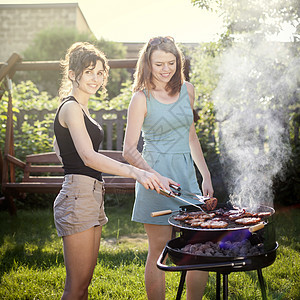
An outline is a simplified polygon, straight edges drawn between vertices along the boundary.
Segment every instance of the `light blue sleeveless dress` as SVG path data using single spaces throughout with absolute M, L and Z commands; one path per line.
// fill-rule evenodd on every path
M 142 128 L 142 133 L 144 140 L 142 155 L 147 162 L 151 167 L 162 175 L 170 178 L 180 184 L 182 188 L 191 192 L 201 194 L 197 180 L 194 166 L 189 145 L 189 130 L 193 120 L 193 114 L 187 89 L 185 82 L 182 86 L 178 100 L 174 103 L 170 104 L 163 104 L 151 96 L 148 98 L 147 93 L 145 93 L 147 100 L 147 113 Z M 159 194 L 155 191 L 145 189 L 138 181 L 136 184 L 136 197 L 133 210 L 132 221 L 150 224 L 164 225 L 168 225 L 168 219 L 171 215 L 167 215 L 156 217 L 151 217 L 151 212 L 170 209 L 175 211 L 179 209 L 179 206 L 186 205 L 185 203 L 177 199 L 164 196 Z M 200 203 L 196 200 L 188 199 L 191 203 Z

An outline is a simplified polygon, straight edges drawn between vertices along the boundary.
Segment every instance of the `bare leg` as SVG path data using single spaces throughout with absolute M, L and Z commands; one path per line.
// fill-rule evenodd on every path
M 208 278 L 208 272 L 200 271 L 188 271 L 187 274 L 186 282 L 187 292 L 187 300 L 201 300 L 203 296 L 206 285 Z
M 81 300 L 88 299 L 88 287 L 92 278 L 94 269 L 96 264 L 99 250 L 102 227 L 99 226 L 93 227 L 85 231 L 68 236 L 63 237 L 64 251 L 64 258 L 66 269 L 66 280 L 64 292 L 62 298 L 64 300 L 72 299 L 73 300 Z
M 149 243 L 147 260 L 145 270 L 145 283 L 147 294 L 148 300 L 161 300 L 165 299 L 165 272 L 157 268 L 157 261 L 166 244 L 171 238 L 172 231 L 172 227 L 167 225 L 160 225 L 144 224 L 145 229 L 147 234 Z

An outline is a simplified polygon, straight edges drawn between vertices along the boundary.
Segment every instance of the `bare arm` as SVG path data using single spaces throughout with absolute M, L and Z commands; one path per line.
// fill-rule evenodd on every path
M 176 182 L 168 178 L 161 175 L 150 167 L 137 149 L 138 143 L 143 122 L 147 112 L 146 102 L 146 98 L 143 92 L 139 92 L 134 94 L 131 100 L 128 110 L 126 131 L 124 140 L 123 151 L 123 155 L 126 160 L 132 165 L 150 172 L 154 172 L 158 177 L 163 184 L 162 188 L 168 190 L 170 184 L 177 184 Z
M 68 102 L 60 109 L 59 120 L 62 126 L 68 127 L 75 146 L 78 153 L 85 165 L 101 172 L 132 178 L 138 180 L 145 188 L 156 189 L 158 193 L 160 184 L 159 180 L 155 174 L 137 168 L 133 166 L 121 163 L 94 151 L 93 146 L 85 126 L 83 114 L 79 105 L 75 102 Z
M 213 189 L 211 180 L 211 176 L 206 163 L 200 143 L 198 137 L 196 133 L 194 122 L 193 122 L 190 128 L 189 133 L 189 143 L 192 157 L 203 178 L 202 187 L 202 191 L 204 196 L 208 195 L 212 197 L 214 192 Z M 193 85 L 187 82 L 186 84 L 188 89 L 188 92 L 190 99 L 192 109 L 193 109 L 195 96 L 194 95 L 194 89 Z
M 147 112 L 146 105 L 146 100 L 145 95 L 141 92 L 137 92 L 139 93 L 134 94 L 129 105 L 127 117 L 127 123 L 124 141 L 123 150 L 123 156 L 130 164 L 148 171 L 153 171 L 146 161 L 145 161 L 140 153 L 137 149 L 138 143 L 143 122 Z

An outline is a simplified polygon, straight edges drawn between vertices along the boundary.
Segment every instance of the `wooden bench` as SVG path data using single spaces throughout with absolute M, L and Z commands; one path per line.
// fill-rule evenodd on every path
M 2 182 L 2 188 L 4 195 L 10 206 L 10 210 L 13 215 L 16 211 L 13 199 L 14 197 L 18 198 L 23 193 L 52 193 L 56 194 L 60 191 L 62 184 L 64 171 L 61 164 L 56 155 L 55 152 L 50 152 L 46 153 L 26 155 L 26 161 L 24 162 L 11 155 L 7 154 L 4 158 L 11 164 L 24 170 L 22 182 L 16 182 L 11 180 L 7 182 Z M 131 178 L 127 178 L 108 174 L 103 174 L 103 178 L 105 182 L 105 192 L 108 194 L 134 193 L 135 187 L 135 180 Z M 101 150 L 98 152 L 120 162 L 127 163 L 122 155 L 122 151 L 105 150 Z

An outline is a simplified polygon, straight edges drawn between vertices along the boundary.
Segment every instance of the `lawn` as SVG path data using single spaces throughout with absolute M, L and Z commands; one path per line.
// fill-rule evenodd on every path
M 65 271 L 63 262 L 62 241 L 57 236 L 53 221 L 52 210 L 48 209 L 19 210 L 17 217 L 12 217 L 5 211 L 0 211 L 0 299 L 60 299 L 64 287 Z M 144 268 L 147 252 L 147 242 L 142 225 L 130 221 L 132 201 L 129 201 L 127 205 L 107 207 L 106 211 L 110 222 L 104 227 L 99 256 L 93 279 L 89 291 L 89 299 L 146 299 L 144 284 Z M 300 206 L 277 209 L 275 214 L 277 240 L 279 244 L 276 260 L 274 264 L 262 270 L 266 283 L 268 299 L 300 299 Z M 256 271 L 232 273 L 229 276 L 229 299 L 262 299 L 257 278 Z M 181 273 L 173 272 L 166 272 L 167 287 L 166 299 L 175 299 Z M 205 293 L 204 299 L 215 299 L 215 273 L 210 273 L 209 281 Z

